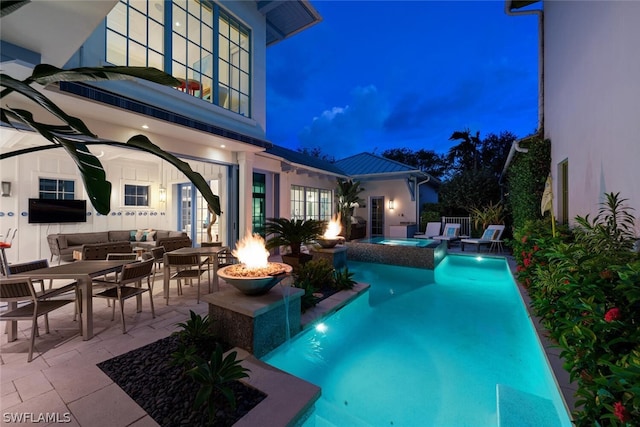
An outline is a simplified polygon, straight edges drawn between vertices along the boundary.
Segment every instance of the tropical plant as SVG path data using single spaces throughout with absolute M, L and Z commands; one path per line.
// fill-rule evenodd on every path
M 190 369 L 194 366 L 201 360 L 198 355 L 198 348 L 194 345 L 185 344 L 184 342 L 180 342 L 176 351 L 171 354 L 170 364 L 172 365 L 181 367 L 185 372 Z
M 213 322 L 208 315 L 202 316 L 196 313 L 192 310 L 190 310 L 190 317 L 187 321 L 178 323 L 176 325 L 183 329 L 177 333 L 180 337 L 190 342 L 197 343 L 207 340 L 212 339 L 213 335 L 211 327 Z
M 460 140 L 462 141 L 455 146 L 451 147 L 447 155 L 447 159 L 452 168 L 459 171 L 468 170 L 478 171 L 479 162 L 479 146 L 481 143 L 479 130 L 473 136 L 468 128 L 463 131 L 454 131 L 449 139 L 453 141 Z
M 620 199 L 620 193 L 605 193 L 606 201 L 602 203 L 597 216 L 591 221 L 588 214 L 584 217 L 578 216 L 575 219 L 578 226 L 575 231 L 577 240 L 590 246 L 597 247 L 602 251 L 613 252 L 623 251 L 627 253 L 632 249 L 634 244 L 637 239 L 635 235 L 635 220 L 634 216 L 631 212 L 632 208 L 625 206 L 626 199 Z
M 475 230 L 484 230 L 490 225 L 497 225 L 504 224 L 504 205 L 500 202 L 495 203 L 491 202 L 489 204 L 481 208 L 472 207 L 470 211 L 474 224 Z
M 577 226 L 571 236 L 561 227 L 557 236 L 549 238 L 549 220 L 539 220 L 546 225 L 537 229 L 529 226 L 530 235 L 517 230 L 515 234 L 520 240 L 518 244 L 521 254 L 514 250 L 518 264 L 518 280 L 525 280 L 535 313 L 548 331 L 548 335 L 560 348 L 564 366 L 578 386 L 576 393 L 577 399 L 572 421 L 578 426 L 623 426 L 640 425 L 640 287 L 640 256 L 632 251 L 631 247 L 635 218 L 618 193 L 608 193 L 595 219 L 590 220 L 588 216 L 576 218 Z
M 353 289 L 357 282 L 353 279 L 354 273 L 349 271 L 347 266 L 343 269 L 335 269 L 334 288 L 337 290 L 348 290 Z
M 288 246 L 293 256 L 299 256 L 301 252 L 301 245 L 312 241 L 324 233 L 325 225 L 324 221 L 312 220 L 300 220 L 298 219 L 290 220 L 286 218 L 267 218 L 265 226 L 265 232 L 268 237 L 266 241 L 266 248 L 271 249 L 282 246 Z
M 321 298 L 318 295 L 319 289 L 315 287 L 311 283 L 307 281 L 301 280 L 294 286 L 305 291 L 301 298 L 301 312 L 305 313 L 304 312 L 309 309 L 317 305 Z
M 187 371 L 187 375 L 201 385 L 194 402 L 194 409 L 198 409 L 203 405 L 207 406 L 210 421 L 214 421 L 216 410 L 216 401 L 219 393 L 225 397 L 234 410 L 236 406 L 236 400 L 233 391 L 229 386 L 230 382 L 249 377 L 250 370 L 241 365 L 241 360 L 236 360 L 237 352 L 233 351 L 223 358 L 223 354 L 222 347 L 218 344 L 215 351 L 212 353 L 209 361 L 203 361 L 193 368 Z
M 308 283 L 315 289 L 320 289 L 333 286 L 334 280 L 334 268 L 330 262 L 326 259 L 322 258 L 323 259 L 312 260 L 302 265 L 294 271 L 294 287 L 301 283 Z
M 366 189 L 360 187 L 360 182 L 357 181 L 337 179 L 336 195 L 337 201 L 336 208 L 341 220 L 343 232 L 346 239 L 349 240 L 351 232 L 351 219 L 354 208 L 364 204 L 366 202 L 358 195 Z
M 145 135 L 136 135 L 125 143 L 98 138 L 79 118 L 67 114 L 47 97 L 43 92 L 33 87 L 34 84 L 44 85 L 65 81 L 86 81 L 123 80 L 139 78 L 163 85 L 178 86 L 181 82 L 168 74 L 154 68 L 142 67 L 124 67 L 112 66 L 91 68 L 85 67 L 65 70 L 46 64 L 39 64 L 34 69 L 32 75 L 23 80 L 17 80 L 6 74 L 0 74 L 0 85 L 4 88 L 0 94 L 0 100 L 5 101 L 8 96 L 15 93 L 25 97 L 54 116 L 63 123 L 53 125 L 36 121 L 33 114 L 26 110 L 8 107 L 4 101 L 0 113 L 0 119 L 3 125 L 19 130 L 29 129 L 37 132 L 52 143 L 52 145 L 33 147 L 0 154 L 0 160 L 28 153 L 61 147 L 69 154 L 76 164 L 81 175 L 89 200 L 98 213 L 106 215 L 111 211 L 110 205 L 112 185 L 106 178 L 106 172 L 100 161 L 89 149 L 90 145 L 104 144 L 138 149 L 162 158 L 176 167 L 193 183 L 216 214 L 221 214 L 219 197 L 214 195 L 204 178 L 186 163 L 156 146 Z M 5 4 L 14 2 L 3 2 L 2 15 L 7 14 L 16 9 L 5 8 Z

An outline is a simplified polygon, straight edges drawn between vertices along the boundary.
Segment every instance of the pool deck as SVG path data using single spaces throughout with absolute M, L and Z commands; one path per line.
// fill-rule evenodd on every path
M 187 320 L 190 310 L 202 315 L 207 315 L 208 305 L 204 303 L 196 304 L 195 287 L 183 286 L 184 295 L 171 299 L 171 305 L 166 306 L 162 294 L 162 275 L 156 277 L 154 296 L 156 318 L 152 319 L 148 306 L 148 298 L 143 296 L 143 311 L 139 314 L 132 309 L 135 304 L 131 301 L 124 305 L 128 332 L 122 335 L 119 320 L 111 321 L 111 308 L 97 300 L 94 306 L 94 322 L 95 338 L 83 342 L 77 332 L 77 324 L 71 320 L 73 316 L 73 304 L 68 305 L 50 315 L 51 333 L 36 338 L 36 349 L 32 363 L 26 363 L 30 322 L 19 322 L 19 341 L 8 343 L 4 332 L 0 338 L 0 406 L 4 420 L 5 414 L 30 414 L 36 417 L 41 414 L 57 414 L 60 420 L 68 413 L 71 421 L 64 425 L 77 426 L 142 427 L 158 425 L 152 418 L 95 365 L 96 364 L 163 338 L 177 330 L 176 323 Z M 240 358 L 244 358 L 252 371 L 250 383 L 267 392 L 270 396 L 259 405 L 260 411 L 252 412 L 238 422 L 236 426 L 252 426 L 256 425 L 285 426 L 310 407 L 320 391 L 317 387 L 267 365 L 244 352 L 239 352 Z M 568 407 L 573 410 L 575 386 L 570 384 L 568 373 L 563 370 L 558 350 L 546 339 L 538 321 L 533 320 Z M 329 298 L 302 316 L 303 328 L 312 324 L 315 320 L 332 312 L 366 288 L 360 286 L 353 291 Z M 515 264 L 512 258 L 507 256 L 511 269 L 515 272 Z M 528 306 L 526 291 L 520 287 L 521 293 Z M 11 423 L 17 425 L 33 425 L 33 423 Z M 454 247 L 449 253 L 459 253 Z M 230 286 L 221 281 L 221 287 Z

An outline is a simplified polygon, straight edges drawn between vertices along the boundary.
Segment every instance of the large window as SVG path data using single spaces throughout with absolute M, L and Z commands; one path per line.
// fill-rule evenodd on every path
M 265 208 L 266 194 L 266 175 L 264 174 L 253 172 L 252 211 L 252 232 L 259 234 L 265 238 L 265 232 L 266 212 Z
M 330 220 L 332 215 L 332 194 L 330 190 L 320 189 L 308 187 L 296 186 L 291 186 L 291 215 L 292 219 L 301 219 Z
M 107 62 L 115 65 L 148 66 L 164 70 L 183 82 L 177 89 L 245 116 L 250 116 L 250 30 L 216 4 L 208 1 L 188 0 L 169 2 L 161 1 L 121 0 L 107 16 Z
M 44 199 L 66 199 L 70 200 L 75 198 L 75 181 L 69 180 L 53 179 L 39 178 L 39 198 Z
M 164 70 L 164 22 L 165 16 L 163 0 L 136 1 L 130 0 L 122 0 L 114 7 L 107 17 L 107 50 L 106 59 L 109 63 L 126 66 L 147 66 Z

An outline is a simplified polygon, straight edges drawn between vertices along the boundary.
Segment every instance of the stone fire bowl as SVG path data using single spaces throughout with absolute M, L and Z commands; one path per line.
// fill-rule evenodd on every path
M 338 243 L 339 243 L 344 239 L 341 237 L 338 237 L 334 238 L 317 238 L 316 241 L 321 247 L 327 249 L 335 247 Z
M 261 295 L 266 293 L 289 274 L 291 273 L 292 269 L 290 265 L 282 263 L 269 263 L 272 264 L 278 264 L 284 271 L 283 273 L 276 275 L 252 277 L 245 277 L 231 276 L 225 271 L 233 266 L 226 266 L 218 270 L 218 276 L 233 286 L 244 294 L 249 295 Z

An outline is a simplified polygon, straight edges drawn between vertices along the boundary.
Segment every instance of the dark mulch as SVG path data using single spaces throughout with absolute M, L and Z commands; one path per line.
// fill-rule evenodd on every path
M 175 334 L 97 365 L 101 369 L 132 398 L 160 425 L 169 427 L 178 426 L 231 426 L 265 398 L 266 394 L 237 380 L 230 385 L 238 402 L 235 411 L 221 395 L 217 401 L 217 410 L 214 422 L 210 424 L 205 407 L 193 411 L 194 401 L 199 385 L 184 374 L 182 368 L 170 365 L 171 354 L 178 349 L 179 339 Z

